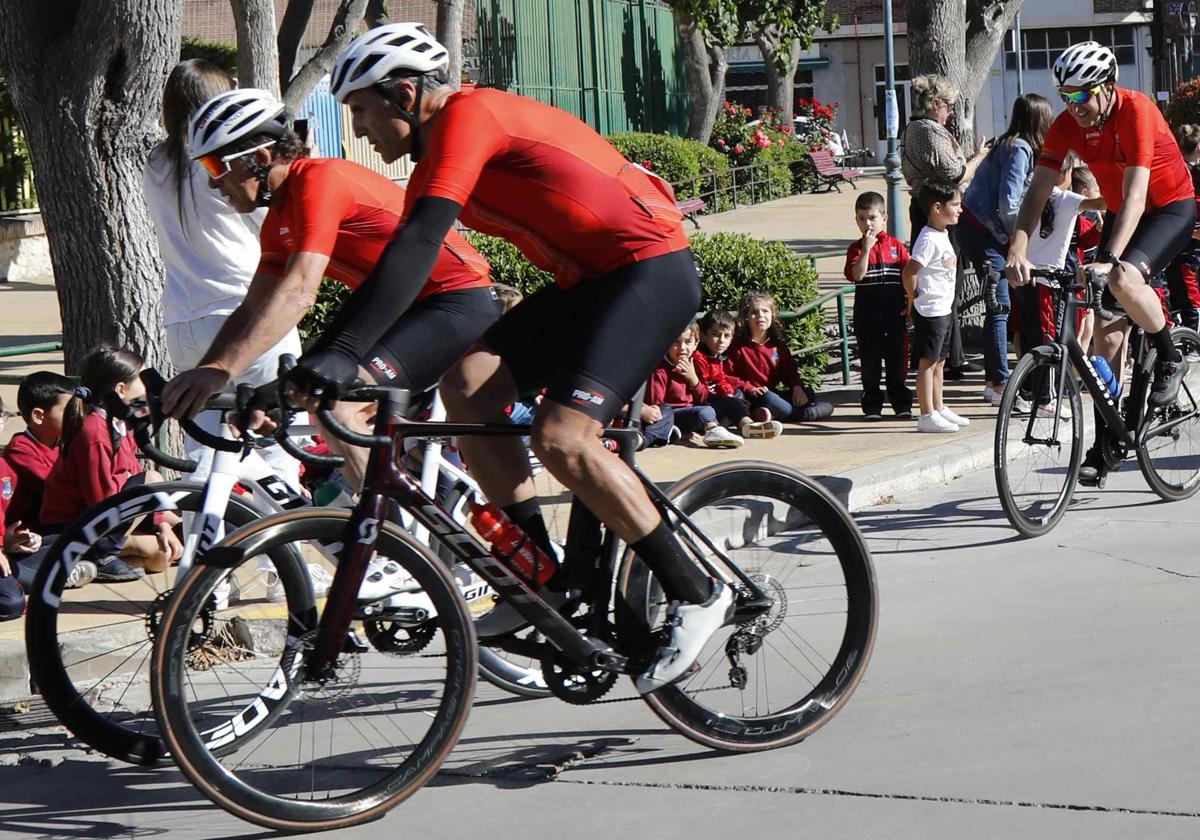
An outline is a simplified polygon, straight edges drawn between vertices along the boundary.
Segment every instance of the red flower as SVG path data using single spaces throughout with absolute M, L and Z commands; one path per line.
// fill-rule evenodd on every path
M 744 154 L 745 150 L 742 144 L 737 144 L 734 149 L 735 153 L 739 155 Z
M 648 160 L 642 160 L 641 164 L 643 168 L 653 171 L 654 167 L 652 161 Z
M 777 145 L 781 146 L 785 146 L 785 141 L 782 137 L 777 140 Z

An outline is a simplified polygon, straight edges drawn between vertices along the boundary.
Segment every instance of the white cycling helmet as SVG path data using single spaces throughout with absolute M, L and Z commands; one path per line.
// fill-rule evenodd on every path
M 283 136 L 289 128 L 284 106 L 269 91 L 251 88 L 241 88 L 222 93 L 210 99 L 195 110 L 189 119 L 188 146 L 190 157 L 196 159 L 228 147 L 245 138 L 262 134 L 277 137 Z
M 448 52 L 431 34 L 424 24 L 412 22 L 402 22 L 374 28 L 353 40 L 337 59 L 331 74 L 331 93 L 341 103 L 352 92 L 374 86 L 397 72 L 418 75 L 448 66 Z
M 1116 82 L 1118 77 L 1118 65 L 1116 57 L 1112 50 L 1095 41 L 1087 41 L 1069 46 L 1054 63 L 1053 72 L 1058 87 L 1078 87 L 1085 88 L 1108 82 Z

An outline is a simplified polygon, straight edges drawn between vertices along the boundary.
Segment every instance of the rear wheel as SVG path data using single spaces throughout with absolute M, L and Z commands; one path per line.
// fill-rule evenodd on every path
M 707 746 L 728 751 L 757 751 L 798 743 L 830 720 L 848 700 L 864 674 L 875 639 L 878 603 L 873 567 L 865 541 L 849 513 L 824 487 L 801 473 L 775 464 L 736 461 L 684 477 L 668 494 L 730 564 L 741 569 L 771 601 L 770 610 L 749 620 L 720 629 L 697 658 L 698 671 L 681 681 L 643 697 L 657 715 L 684 736 Z M 619 607 L 646 618 L 652 630 L 661 630 L 667 606 L 659 586 L 642 562 L 627 551 L 618 577 Z M 689 539 L 703 548 L 707 559 L 720 570 L 724 562 L 697 537 Z M 735 589 L 746 591 L 738 578 L 731 578 Z M 686 542 L 688 531 L 680 526 L 676 531 Z
M 1063 373 L 1061 384 L 1059 364 L 1045 348 L 1039 348 L 1021 358 L 1007 383 L 997 416 L 994 449 L 994 468 L 997 491 L 1004 512 L 1015 529 L 1026 537 L 1040 536 L 1052 530 L 1064 514 L 1072 499 L 1081 464 L 1084 430 L 1083 406 L 1078 381 L 1069 367 Z M 1017 398 L 1030 401 L 1030 412 L 1018 411 Z
M 257 566 L 260 557 L 284 550 L 304 551 L 309 542 L 336 543 L 344 533 L 351 511 L 309 510 L 284 513 L 243 529 L 211 551 L 202 564 L 182 582 L 166 611 L 161 639 L 155 650 L 151 689 L 164 740 L 180 768 L 205 796 L 238 817 L 278 831 L 334 830 L 378 818 L 420 788 L 434 774 L 455 743 L 467 717 L 475 684 L 476 646 L 469 614 L 443 562 L 408 534 L 388 524 L 379 534 L 378 550 L 414 579 L 409 596 L 426 600 L 435 632 L 420 655 L 397 657 L 348 643 L 332 668 L 312 673 L 305 655 L 315 642 L 327 600 L 316 601 L 304 570 L 282 577 L 286 599 L 280 604 L 247 605 L 209 615 L 212 591 L 227 577 Z M 209 628 L 229 626 L 238 642 L 213 657 L 196 657 L 196 639 Z
M 1200 335 L 1188 328 L 1175 328 L 1172 332 L 1173 341 L 1190 365 L 1175 403 L 1163 408 L 1152 408 L 1147 405 L 1139 433 L 1136 451 L 1139 467 L 1152 490 L 1166 501 L 1177 501 L 1192 497 L 1200 487 L 1200 352 Z

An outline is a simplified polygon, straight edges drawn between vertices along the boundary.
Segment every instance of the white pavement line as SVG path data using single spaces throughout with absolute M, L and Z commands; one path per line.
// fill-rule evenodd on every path
M 1200 818 L 1200 812 L 1145 809 L 1112 806 L 961 797 L 912 794 L 894 794 L 796 786 L 744 785 L 723 785 L 699 783 L 631 782 L 557 778 L 556 783 L 566 784 L 716 792 L 760 793 L 843 797 L 956 804 L 1076 811 L 1128 815 L 1158 816 L 1195 819 Z

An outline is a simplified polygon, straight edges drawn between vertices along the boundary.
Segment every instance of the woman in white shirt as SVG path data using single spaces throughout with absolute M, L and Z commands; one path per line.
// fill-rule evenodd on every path
M 260 260 L 259 232 L 266 209 L 250 214 L 237 213 L 208 183 L 208 177 L 200 165 L 189 158 L 185 140 L 188 118 L 194 109 L 212 97 L 234 87 L 232 80 L 221 68 L 200 58 L 179 62 L 169 76 L 163 96 L 163 122 L 167 135 L 151 152 L 143 176 L 143 191 L 152 217 L 165 270 L 162 304 L 168 351 L 176 370 L 195 369 L 225 320 L 242 301 Z M 295 330 L 258 360 L 236 381 L 257 386 L 275 380 L 281 353 L 301 354 L 299 335 Z M 298 463 L 275 446 L 262 451 L 276 473 L 298 487 Z M 211 411 L 196 418 L 204 428 L 217 431 L 219 420 Z M 197 446 L 188 440 L 189 453 Z

